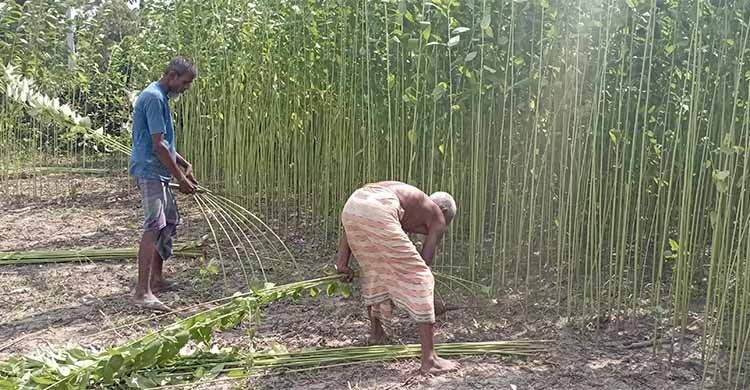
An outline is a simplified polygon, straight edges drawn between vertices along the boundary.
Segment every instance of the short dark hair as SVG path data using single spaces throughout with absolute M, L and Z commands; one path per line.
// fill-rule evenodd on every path
M 197 68 L 191 58 L 184 56 L 177 56 L 172 59 L 167 66 L 164 72 L 165 76 L 171 72 L 175 72 L 179 76 L 189 72 L 196 76 L 197 76 Z

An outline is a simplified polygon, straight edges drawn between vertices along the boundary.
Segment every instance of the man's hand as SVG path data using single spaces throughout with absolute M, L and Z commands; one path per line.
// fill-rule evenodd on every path
M 185 194 L 191 194 L 195 193 L 196 189 L 196 185 L 185 177 L 181 177 L 183 178 L 178 179 L 179 187 L 179 191 Z
M 186 167 L 185 168 L 185 175 L 187 179 L 195 185 L 199 184 L 198 183 L 193 174 L 193 169 L 192 164 L 187 163 Z
M 353 279 L 354 273 L 354 272 L 348 265 L 348 264 L 341 263 L 337 263 L 335 267 L 338 273 L 342 274 L 340 280 L 347 283 L 351 283 Z

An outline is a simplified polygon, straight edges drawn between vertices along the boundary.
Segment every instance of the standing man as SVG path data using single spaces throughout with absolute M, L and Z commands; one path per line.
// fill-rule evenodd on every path
M 342 279 L 348 282 L 352 280 L 353 271 L 349 266 L 350 255 L 354 255 L 361 268 L 361 287 L 371 324 L 370 343 L 383 343 L 385 336 L 383 324 L 392 322 L 393 303 L 407 311 L 417 324 L 421 346 L 421 372 L 425 374 L 438 374 L 455 369 L 457 363 L 438 357 L 434 349 L 434 334 L 433 325 L 435 321 L 434 292 L 434 279 L 431 268 L 437 245 L 456 213 L 456 203 L 448 193 L 438 192 L 428 196 L 416 187 L 401 182 L 388 181 L 368 184 L 354 192 L 347 201 L 342 212 L 341 219 L 345 232 L 341 235 L 336 264 L 337 271 L 343 274 Z M 417 233 L 427 236 L 420 254 L 406 233 Z
M 185 57 L 176 57 L 170 61 L 160 80 L 152 83 L 140 93 L 135 103 L 132 119 L 132 152 L 130 164 L 130 174 L 136 178 L 141 194 L 145 219 L 144 230 L 138 253 L 138 281 L 132 300 L 134 304 L 147 309 L 163 311 L 170 310 L 153 294 L 168 286 L 162 274 L 163 261 L 172 256 L 172 240 L 176 233 L 176 227 L 180 220 L 175 197 L 169 186 L 170 181 L 174 178 L 179 185 L 179 191 L 190 194 L 195 192 L 197 184 L 192 172 L 192 165 L 175 151 L 175 134 L 168 101 L 170 97 L 176 97 L 188 89 L 197 74 L 197 68 L 190 59 Z

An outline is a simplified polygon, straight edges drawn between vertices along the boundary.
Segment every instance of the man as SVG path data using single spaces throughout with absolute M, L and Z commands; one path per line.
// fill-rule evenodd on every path
M 392 304 L 406 310 L 417 323 L 421 347 L 421 372 L 425 374 L 437 374 L 457 368 L 457 363 L 438 357 L 433 345 L 435 315 L 434 300 L 434 279 L 430 269 L 436 250 L 437 245 L 456 213 L 456 204 L 452 197 L 443 191 L 428 196 L 416 187 L 400 182 L 389 181 L 369 184 L 355 191 L 347 201 L 340 217 L 345 231 L 341 236 L 336 263 L 336 267 L 343 280 L 351 282 L 353 273 L 349 265 L 350 255 L 354 255 L 361 268 L 361 287 L 371 324 L 370 343 L 383 343 L 385 337 L 383 322 L 387 324 L 392 321 Z M 420 254 L 406 233 L 418 233 L 426 236 Z
M 179 185 L 179 191 L 188 194 L 195 192 L 197 183 L 192 172 L 192 165 L 175 151 L 175 135 L 168 101 L 170 97 L 175 97 L 187 90 L 197 75 L 197 69 L 191 60 L 185 57 L 176 57 L 170 61 L 160 80 L 152 83 L 140 93 L 135 103 L 132 119 L 132 153 L 130 165 L 130 174 L 136 178 L 141 194 L 145 219 L 144 230 L 138 253 L 138 279 L 132 302 L 138 306 L 148 309 L 162 311 L 170 310 L 153 294 L 168 287 L 162 273 L 163 261 L 172 256 L 172 240 L 176 233 L 176 227 L 180 220 L 174 194 L 168 186 L 173 177 Z

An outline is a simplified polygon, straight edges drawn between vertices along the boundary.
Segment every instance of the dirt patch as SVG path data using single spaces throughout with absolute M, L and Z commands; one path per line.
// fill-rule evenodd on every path
M 487 307 L 452 311 L 437 319 L 436 334 L 437 342 L 463 342 L 526 338 L 553 340 L 548 353 L 526 359 L 490 356 L 463 357 L 460 370 L 440 377 L 425 378 L 415 375 L 420 363 L 416 360 L 378 363 L 253 378 L 240 384 L 244 388 L 273 389 L 402 389 L 700 389 L 703 369 L 698 358 L 688 353 L 680 359 L 670 358 L 671 347 L 665 343 L 655 354 L 646 341 L 654 325 L 648 318 L 623 324 L 614 321 L 587 328 L 587 319 L 560 320 L 551 306 L 521 304 L 510 291 L 497 299 L 497 305 L 481 300 L 474 302 Z M 159 318 L 130 306 L 127 301 L 136 271 L 135 259 L 113 261 L 0 267 L 0 359 L 52 347 L 62 347 L 74 342 L 91 348 L 103 348 L 124 342 L 177 319 L 174 315 Z M 11 186 L 6 182 L 0 208 L 7 211 L 0 216 L 0 250 L 51 249 L 58 248 L 136 246 L 140 235 L 141 212 L 137 190 L 127 178 L 66 175 L 53 175 L 44 179 L 14 180 Z M 369 325 L 360 299 L 356 296 L 350 299 L 323 296 L 270 304 L 263 311 L 263 318 L 252 339 L 247 332 L 250 324 L 216 335 L 216 344 L 248 349 L 252 344 L 256 350 L 268 349 L 276 342 L 291 350 L 362 345 Z M 165 263 L 166 271 L 180 287 L 162 297 L 172 308 L 185 308 L 241 290 L 246 282 L 237 264 L 227 260 L 223 272 L 211 271 L 211 259 L 176 258 Z M 298 270 L 287 263 L 270 261 L 268 278 L 280 284 L 329 272 L 336 245 L 308 215 L 294 215 L 295 223 L 278 230 L 300 263 Z M 190 198 L 178 196 L 184 221 L 179 231 L 179 239 L 195 239 L 210 233 Z M 391 343 L 417 343 L 416 327 L 403 317 L 391 334 Z M 442 294 L 450 303 L 473 302 L 461 292 L 442 290 Z M 238 384 L 228 381 L 205 385 L 201 388 L 232 388 Z M 119 328 L 101 335 L 102 329 Z

